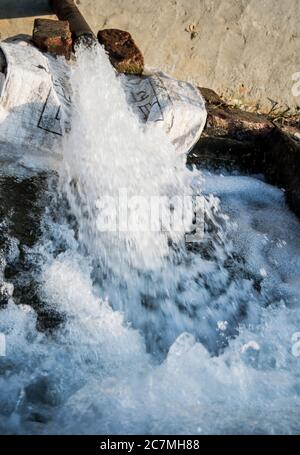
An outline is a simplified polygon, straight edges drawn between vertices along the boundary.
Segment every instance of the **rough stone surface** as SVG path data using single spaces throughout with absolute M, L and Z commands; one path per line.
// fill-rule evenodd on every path
M 193 150 L 189 153 L 188 160 L 188 164 L 204 164 L 213 168 L 222 166 L 229 170 L 235 168 L 250 172 L 260 172 L 263 166 L 263 162 L 264 156 L 261 150 L 261 144 L 264 138 L 272 131 L 274 127 L 273 123 L 263 116 L 256 114 L 250 113 L 228 106 L 212 89 L 200 88 L 201 93 L 205 100 L 208 114 L 207 121 L 203 134 Z
M 224 169 L 230 171 L 235 170 L 252 173 L 258 173 L 262 171 L 263 163 L 262 165 L 263 158 L 259 144 L 248 141 L 241 141 L 227 137 L 222 137 L 206 136 L 201 139 L 187 157 L 187 164 L 210 168 L 210 169 L 215 170 Z
M 130 34 L 130 33 L 116 29 L 107 29 L 99 31 L 97 36 L 99 41 L 108 53 L 112 64 L 118 72 L 130 74 L 142 74 L 144 69 L 144 59 L 142 53 L 136 45 Z
M 237 139 L 245 139 L 257 135 L 265 135 L 273 128 L 273 124 L 263 116 L 247 112 L 227 106 L 210 106 L 208 110 L 207 131 L 213 131 L 217 136 L 229 135 Z
M 71 55 L 72 49 L 72 38 L 71 33 L 69 27 L 69 23 L 66 21 L 60 21 L 45 19 L 36 19 L 34 23 L 33 36 L 33 40 L 36 46 L 42 50 L 48 52 L 52 54 L 64 56 L 69 60 Z
M 227 103 L 213 90 L 209 88 L 201 87 L 199 87 L 199 89 L 205 101 L 208 106 L 216 106 L 227 105 Z
M 200 91 L 205 100 L 208 114 L 207 123 L 205 132 L 211 136 L 230 136 L 230 137 L 238 140 L 252 138 L 256 135 L 260 136 L 265 135 L 274 127 L 273 123 L 264 116 L 228 106 L 217 93 L 210 89 L 200 88 Z
M 262 145 L 265 152 L 265 163 L 264 172 L 269 182 L 285 189 L 286 193 L 286 198 L 292 210 L 300 217 L 300 143 L 294 140 L 287 134 L 276 126 L 264 140 Z
M 188 164 L 192 164 L 214 168 L 225 168 L 229 170 L 237 169 L 251 173 L 255 172 L 264 174 L 268 182 L 284 189 L 289 207 L 300 217 L 300 142 L 294 140 L 288 128 L 282 129 L 264 116 L 250 113 L 230 107 L 212 90 L 200 88 L 201 92 L 206 101 L 208 116 L 207 124 L 200 139 L 194 148 L 189 154 L 187 160 Z M 295 125 L 292 130 L 297 130 Z M 300 125 L 298 125 L 298 131 L 300 131 Z

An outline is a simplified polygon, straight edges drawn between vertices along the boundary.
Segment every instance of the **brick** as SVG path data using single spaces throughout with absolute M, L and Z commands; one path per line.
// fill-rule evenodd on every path
M 144 69 L 144 58 L 141 52 L 128 32 L 115 29 L 106 29 L 98 32 L 98 40 L 104 47 L 109 56 L 110 60 L 112 64 L 118 72 L 123 73 L 141 75 Z
M 72 36 L 70 30 L 68 21 L 61 21 L 45 19 L 36 19 L 34 23 L 33 36 L 33 40 L 35 45 L 44 52 L 48 52 L 52 54 L 61 56 L 65 56 L 66 59 L 70 59 L 72 50 Z

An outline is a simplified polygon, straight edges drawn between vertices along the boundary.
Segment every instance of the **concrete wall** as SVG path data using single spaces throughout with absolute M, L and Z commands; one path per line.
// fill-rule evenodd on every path
M 271 105 L 268 97 L 283 106 L 287 105 L 294 109 L 300 106 L 300 96 L 294 96 L 292 92 L 293 82 L 292 75 L 300 71 L 300 0 L 294 0 L 77 0 L 76 2 L 95 32 L 99 29 L 113 27 L 129 30 L 144 53 L 146 63 L 149 67 L 162 69 L 179 78 L 191 80 L 201 85 L 213 88 L 226 97 L 243 103 L 258 104 L 268 110 Z M 18 5 L 19 16 L 24 15 L 31 9 L 31 14 L 39 14 L 45 13 L 46 0 L 0 0 L 0 16 L 7 18 L 0 21 L 0 32 L 3 38 L 18 33 L 31 33 L 33 19 L 15 18 L 11 20 L 2 5 Z M 32 13 L 32 7 L 40 10 Z

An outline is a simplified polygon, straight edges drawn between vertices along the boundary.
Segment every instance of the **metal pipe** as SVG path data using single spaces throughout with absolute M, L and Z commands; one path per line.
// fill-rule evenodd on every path
M 86 42 L 84 43 L 89 44 L 92 42 L 97 40 L 92 30 L 75 4 L 73 0 L 49 0 L 49 3 L 52 10 L 57 16 L 59 20 L 64 20 L 69 22 L 70 28 L 72 34 L 73 40 L 74 45 L 81 41 Z

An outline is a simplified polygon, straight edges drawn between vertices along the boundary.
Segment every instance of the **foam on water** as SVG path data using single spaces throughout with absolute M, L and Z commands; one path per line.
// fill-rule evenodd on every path
M 12 298 L 0 314 L 0 331 L 6 334 L 6 357 L 0 357 L 0 431 L 10 433 L 152 433 L 156 434 L 265 433 L 300 433 L 300 388 L 299 361 L 295 333 L 300 332 L 300 237 L 299 222 L 286 208 L 282 192 L 255 178 L 224 176 L 188 171 L 184 165 L 184 158 L 177 156 L 165 137 L 155 130 L 145 131 L 128 110 L 122 88 L 102 50 L 98 48 L 85 53 L 80 52 L 73 76 L 74 101 L 73 128 L 64 145 L 64 154 L 56 212 L 64 211 L 63 194 L 67 197 L 70 212 L 75 219 L 53 217 L 51 212 L 45 214 L 43 238 L 28 253 L 35 265 L 35 279 L 45 306 L 60 313 L 64 319 L 62 325 L 50 333 L 36 330 L 36 314 L 32 308 L 15 304 Z M 97 201 L 104 195 L 115 196 L 119 188 L 127 188 L 129 194 L 162 195 L 202 192 L 207 197 L 207 233 L 200 247 L 189 252 L 185 249 L 182 233 L 100 233 L 94 220 L 99 216 Z M 173 247 L 168 241 L 173 234 Z

